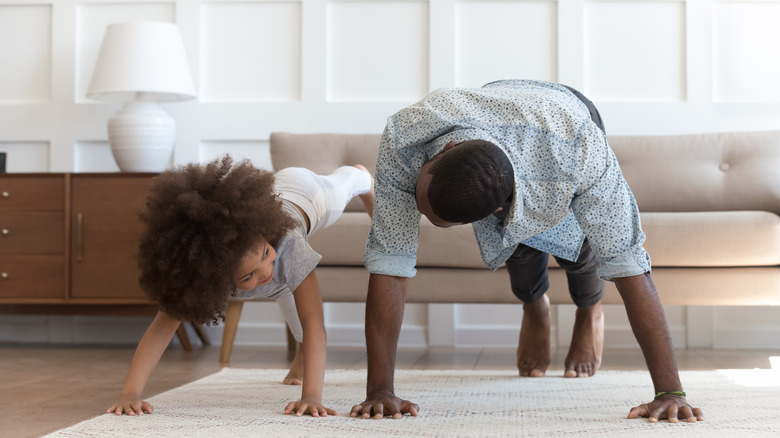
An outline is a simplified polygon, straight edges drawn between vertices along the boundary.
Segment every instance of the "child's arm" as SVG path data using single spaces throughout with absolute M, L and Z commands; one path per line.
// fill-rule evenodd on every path
M 289 403 L 285 410 L 285 414 L 295 413 L 299 416 L 308 413 L 315 417 L 331 415 L 336 415 L 336 411 L 322 406 L 322 389 L 324 381 L 327 342 L 323 314 L 322 300 L 318 283 L 313 270 L 295 290 L 294 295 L 297 310 L 303 330 L 303 338 L 302 349 L 304 365 L 304 375 L 301 400 Z
M 127 377 L 118 401 L 105 412 L 109 413 L 135 415 L 141 415 L 145 412 L 151 414 L 153 409 L 152 405 L 141 399 L 142 392 L 149 377 L 174 335 L 181 321 L 171 317 L 164 312 L 159 311 L 140 341 L 133 357 Z

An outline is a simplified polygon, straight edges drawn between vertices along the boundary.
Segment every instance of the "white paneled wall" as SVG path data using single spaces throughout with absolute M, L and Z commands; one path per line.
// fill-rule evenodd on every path
M 23 104 L 48 103 L 50 99 L 52 19 L 50 5 L 9 5 L 4 7 L 0 16 L 0 39 L 3 43 L 1 53 L 4 66 L 14 65 L 14 68 L 0 68 L 0 101 L 9 104 Z M 25 44 L 11 44 L 22 40 Z
M 301 4 L 297 2 L 225 2 L 221 3 L 204 3 L 201 8 L 200 49 L 200 102 L 298 102 L 301 96 Z
M 589 2 L 584 5 L 584 89 L 595 98 L 604 101 L 627 102 L 682 102 L 686 100 L 685 35 L 685 2 L 646 1 L 642 2 Z
M 428 92 L 429 15 L 427 1 L 395 1 L 379 2 L 357 1 L 337 1 L 328 3 L 326 24 L 327 90 L 327 102 L 369 102 L 384 101 L 413 102 Z
M 780 0 L 734 1 L 698 0 L 501 0 L 489 1 L 467 0 L 174 0 L 0 0 L 0 150 L 8 153 L 8 172 L 118 171 L 107 145 L 106 122 L 120 107 L 84 98 L 105 27 L 112 23 L 137 20 L 169 21 L 179 23 L 199 96 L 193 101 L 164 105 L 179 124 L 173 164 L 210 160 L 224 153 L 251 159 L 256 166 L 271 168 L 267 139 L 272 131 L 363 133 L 381 133 L 387 116 L 438 87 L 475 86 L 501 78 L 530 78 L 562 82 L 579 89 L 598 105 L 610 134 L 673 134 L 780 128 L 780 59 L 775 48 L 780 40 Z M 515 345 L 521 317 L 520 305 L 408 305 L 401 340 L 403 345 Z M 778 348 L 780 308 L 667 307 L 667 314 L 676 346 L 728 348 Z M 0 316 L 0 341 L 75 342 L 135 342 L 149 320 L 142 318 L 106 318 L 23 316 Z M 283 322 L 274 304 L 248 304 L 238 334 L 238 343 L 283 343 Z M 332 345 L 363 345 L 363 305 L 359 304 L 326 304 L 326 321 Z M 635 346 L 623 308 L 611 306 L 607 310 L 607 344 Z M 554 343 L 566 345 L 570 337 L 574 307 L 557 305 L 554 316 Z
M 780 85 L 777 80 L 780 76 L 780 57 L 772 55 L 777 52 L 777 44 L 780 39 L 780 28 L 776 21 L 780 14 L 780 2 L 737 2 L 716 2 L 712 8 L 713 38 L 713 102 L 759 102 L 776 103 L 780 102 Z
M 485 1 L 462 1 L 455 5 L 456 14 L 454 38 L 455 44 L 455 54 L 454 85 L 460 87 L 477 87 L 500 78 L 531 78 L 558 82 L 557 62 L 558 26 L 557 1 L 521 1 L 507 2 Z

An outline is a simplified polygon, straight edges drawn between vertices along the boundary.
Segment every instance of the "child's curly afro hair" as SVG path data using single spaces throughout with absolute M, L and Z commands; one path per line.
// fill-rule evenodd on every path
M 140 286 L 164 312 L 177 319 L 204 324 L 215 324 L 223 319 L 227 300 L 235 291 L 235 271 L 242 257 L 265 241 L 275 247 L 283 236 L 296 225 L 295 221 L 283 211 L 281 202 L 274 192 L 274 173 L 256 168 L 246 159 L 234 165 L 230 156 L 226 155 L 205 165 L 191 164 L 165 171 L 153 179 L 145 209 L 138 215 L 145 228 L 140 239 L 138 264 L 141 271 Z

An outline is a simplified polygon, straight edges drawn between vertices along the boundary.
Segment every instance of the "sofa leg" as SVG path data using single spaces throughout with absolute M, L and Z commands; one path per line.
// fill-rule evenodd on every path
M 238 322 L 239 322 L 243 306 L 243 301 L 235 300 L 228 301 L 228 304 L 222 341 L 220 356 L 220 363 L 225 364 L 229 363 L 237 330 Z

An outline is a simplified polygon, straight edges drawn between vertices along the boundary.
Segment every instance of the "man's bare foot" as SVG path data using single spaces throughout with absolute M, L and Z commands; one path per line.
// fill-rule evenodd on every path
M 545 295 L 535 303 L 523 303 L 523 316 L 517 352 L 517 365 L 520 376 L 529 377 L 543 377 L 550 363 L 550 329 L 549 298 Z
M 371 187 L 369 191 L 363 194 L 358 195 L 360 198 L 369 216 L 373 218 L 373 210 L 375 199 L 374 184 L 372 175 L 372 182 Z M 367 168 L 362 165 L 358 164 L 353 166 L 370 173 Z
M 604 341 L 604 316 L 601 302 L 593 306 L 578 308 L 576 312 L 572 340 L 565 362 L 565 377 L 589 377 L 595 374 L 601 365 Z
M 282 383 L 288 385 L 302 385 L 304 372 L 303 360 L 302 347 L 299 343 L 296 350 L 295 356 L 291 364 L 290 369 L 286 377 L 284 378 Z

